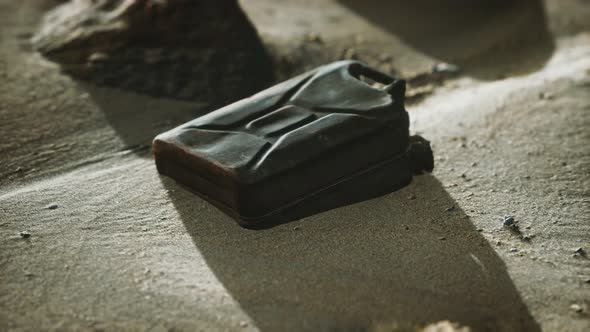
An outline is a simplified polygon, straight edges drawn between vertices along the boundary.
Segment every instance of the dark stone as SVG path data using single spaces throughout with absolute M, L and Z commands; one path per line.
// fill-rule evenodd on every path
M 46 14 L 39 30 L 32 38 L 33 47 L 48 58 L 59 63 L 64 71 L 76 78 L 97 84 L 162 97 L 205 100 L 212 104 L 220 104 L 242 98 L 269 85 L 273 79 L 272 62 L 254 28 L 235 0 L 198 1 L 190 0 L 137 0 L 133 1 L 115 0 L 78 0 L 64 3 Z M 197 82 L 199 86 L 189 91 L 181 89 L 188 81 Z
M 505 216 L 503 222 L 504 226 L 514 226 L 515 224 L 515 220 L 513 216 Z
M 287 221 L 346 204 L 382 195 L 401 188 L 410 182 L 413 174 L 432 171 L 434 163 L 429 143 L 421 137 L 409 137 L 409 118 L 404 106 L 405 83 L 356 61 L 342 61 L 323 66 L 189 122 L 156 137 L 153 146 L 158 171 L 186 185 L 245 225 Z M 367 84 L 361 77 L 367 77 L 385 87 L 380 89 Z
M 54 210 L 58 208 L 58 205 L 56 204 L 50 204 L 45 207 L 50 210 Z

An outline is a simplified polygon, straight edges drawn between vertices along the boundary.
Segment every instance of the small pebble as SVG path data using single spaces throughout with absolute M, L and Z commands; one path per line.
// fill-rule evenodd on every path
M 58 205 L 56 204 L 50 204 L 46 206 L 46 209 L 53 210 L 58 208 Z
M 581 256 L 586 256 L 586 251 L 582 248 L 580 247 L 575 250 L 575 254 Z
M 516 252 L 519 250 L 516 248 L 512 248 L 511 247 L 510 252 Z
M 456 207 L 455 209 L 455 206 L 453 206 L 446 208 L 447 213 L 448 212 L 452 212 L 455 211 Z
M 296 231 L 300 229 L 300 226 L 296 226 L 292 229 Z
M 25 275 L 27 277 L 32 277 L 35 275 L 33 273 L 29 272 L 25 272 L 24 276 Z
M 506 226 L 513 226 L 515 224 L 515 220 L 513 216 L 505 216 L 503 220 L 503 225 Z
M 241 321 L 240 323 L 240 327 L 244 328 L 248 326 L 248 323 L 245 321 Z
M 18 234 L 22 237 L 20 238 L 25 238 L 25 239 L 30 237 L 31 235 L 31 233 L 27 231 L 22 231 Z
M 581 313 L 583 310 L 582 306 L 581 306 L 578 304 L 572 304 L 569 308 L 577 313 Z
M 442 241 L 446 240 L 446 237 L 439 237 L 438 239 Z
M 456 65 L 443 62 L 439 62 L 441 63 L 437 63 L 433 66 L 432 71 L 434 73 L 453 74 L 457 74 L 460 70 L 460 68 Z
M 413 194 L 409 196 L 408 199 L 411 200 L 415 200 L 416 199 L 416 195 Z

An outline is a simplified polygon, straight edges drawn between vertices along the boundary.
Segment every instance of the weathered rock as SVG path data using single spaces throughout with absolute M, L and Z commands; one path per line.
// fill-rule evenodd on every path
M 214 103 L 220 103 L 246 96 L 268 85 L 272 79 L 271 62 L 255 30 L 235 0 L 207 1 L 177 0 L 72 0 L 50 11 L 45 17 L 38 32 L 32 39 L 33 47 L 47 57 L 61 64 L 64 71 L 77 78 L 86 80 L 102 85 L 111 86 L 152 95 L 188 99 L 199 99 Z

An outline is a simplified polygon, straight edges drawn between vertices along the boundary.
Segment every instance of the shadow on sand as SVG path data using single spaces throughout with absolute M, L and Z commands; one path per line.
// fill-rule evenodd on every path
M 242 228 L 224 214 L 206 204 L 198 204 L 200 199 L 167 177 L 161 179 L 195 244 L 215 274 L 232 296 L 263 331 L 317 331 L 410 330 L 427 323 L 448 320 L 469 326 L 476 331 L 539 331 L 539 327 L 528 311 L 507 272 L 504 264 L 480 233 L 475 230 L 467 215 L 458 207 L 436 178 L 426 175 L 416 177 L 413 183 L 400 191 L 374 199 L 336 209 L 264 230 L 251 230 Z M 451 206 L 456 208 L 452 211 L 445 210 Z M 417 199 L 408 199 L 413 194 Z
M 215 108 L 205 103 L 196 101 L 194 102 L 157 98 L 105 87 L 99 87 L 93 84 L 82 82 L 78 82 L 81 88 L 88 93 L 92 101 L 103 113 L 110 126 L 114 129 L 124 145 L 121 149 L 149 149 L 155 136 L 161 133 L 209 112 Z M 141 155 L 150 156 L 142 152 Z
M 372 23 L 398 37 L 408 45 L 423 53 L 439 60 L 457 64 L 469 75 L 481 79 L 496 79 L 500 76 L 520 75 L 535 71 L 542 67 L 552 54 L 555 47 L 552 36 L 547 27 L 545 10 L 541 0 L 483 0 L 479 1 L 465 0 L 416 0 L 412 1 L 394 0 L 338 0 L 342 4 L 356 12 Z

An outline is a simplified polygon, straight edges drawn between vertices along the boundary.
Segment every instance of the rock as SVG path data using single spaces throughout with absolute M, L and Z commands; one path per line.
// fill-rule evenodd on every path
M 456 65 L 443 62 L 441 62 L 435 64 L 432 69 L 432 73 L 437 74 L 442 74 L 452 76 L 457 74 L 460 72 L 460 68 Z
M 587 255 L 585 250 L 581 247 L 577 248 L 574 252 L 575 252 L 575 256 L 587 257 L 585 256 Z
M 31 40 L 33 48 L 48 58 L 59 63 L 64 71 L 76 78 L 100 84 L 155 96 L 188 99 L 211 100 L 219 104 L 245 97 L 259 91 L 273 80 L 272 62 L 256 31 L 235 0 L 202 1 L 184 0 L 72 0 L 58 6 L 47 13 L 42 21 L 40 28 Z M 200 86 L 189 96 L 178 94 L 183 85 L 182 80 L 198 82 Z M 179 65 L 188 77 L 182 78 L 175 71 Z
M 48 205 L 47 204 L 46 209 L 53 210 L 57 209 L 58 207 L 58 205 L 54 203 Z
M 503 220 L 503 225 L 511 227 L 515 225 L 515 220 L 513 216 L 505 216 Z
M 444 210 L 447 212 L 452 212 L 456 210 L 455 206 L 451 206 L 447 208 Z
M 583 311 L 583 307 L 581 305 L 577 304 L 572 304 L 570 307 L 570 309 L 577 313 L 582 313 Z
M 18 234 L 22 237 L 20 238 L 25 238 L 25 239 L 30 237 L 31 235 L 31 233 L 27 231 L 22 231 Z

